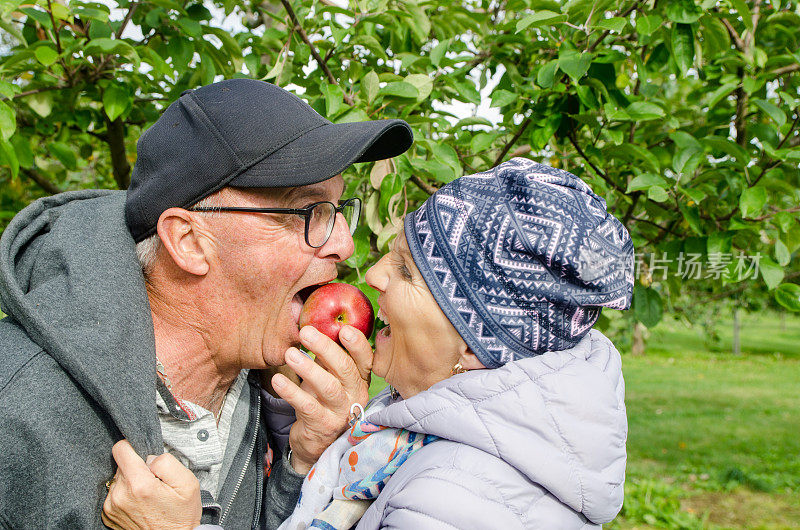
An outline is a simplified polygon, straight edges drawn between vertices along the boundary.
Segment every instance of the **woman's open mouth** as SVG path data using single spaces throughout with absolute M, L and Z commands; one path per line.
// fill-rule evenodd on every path
M 388 322 L 386 317 L 383 313 L 381 308 L 379 307 L 376 317 L 381 322 L 386 325 L 382 329 L 378 331 L 378 335 L 385 337 L 389 337 L 391 334 L 390 324 Z

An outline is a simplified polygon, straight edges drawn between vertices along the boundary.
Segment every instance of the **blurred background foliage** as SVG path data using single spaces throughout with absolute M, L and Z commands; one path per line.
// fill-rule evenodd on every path
M 139 136 L 183 90 L 224 78 L 247 76 L 289 87 L 334 122 L 399 117 L 415 128 L 415 147 L 395 160 L 356 167 L 347 172 L 348 194 L 364 198 L 366 220 L 356 234 L 356 251 L 343 268 L 343 279 L 358 283 L 400 225 L 403 214 L 415 208 L 437 187 L 461 175 L 485 170 L 513 156 L 524 156 L 571 171 L 586 180 L 630 230 L 641 262 L 632 311 L 625 315 L 607 311 L 599 326 L 614 333 L 626 329 L 635 349 L 643 349 L 643 328 L 657 325 L 665 311 L 692 323 L 714 322 L 721 311 L 778 308 L 800 311 L 800 270 L 796 257 L 800 242 L 800 53 L 800 18 L 797 1 L 725 0 L 568 0 L 440 0 L 264 1 L 121 0 L 102 3 L 53 0 L 3 1 L 0 73 L 0 224 L 37 197 L 77 188 L 128 187 Z M 719 272 L 691 280 L 681 276 L 678 255 L 693 254 Z M 758 256 L 758 268 L 746 280 L 736 273 L 737 256 Z

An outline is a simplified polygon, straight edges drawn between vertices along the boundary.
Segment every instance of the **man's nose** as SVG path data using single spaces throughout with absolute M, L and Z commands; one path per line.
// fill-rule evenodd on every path
M 318 257 L 333 258 L 336 262 L 340 262 L 349 258 L 354 253 L 354 242 L 346 219 L 342 213 L 337 213 L 332 232 L 329 238 L 323 246 L 318 249 Z

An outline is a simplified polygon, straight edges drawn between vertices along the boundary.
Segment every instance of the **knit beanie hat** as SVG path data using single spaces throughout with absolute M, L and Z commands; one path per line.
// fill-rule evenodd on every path
M 589 331 L 599 316 L 601 307 L 627 309 L 631 303 L 634 280 L 634 250 L 630 236 L 620 221 L 606 211 L 606 203 L 581 180 L 570 173 L 521 158 L 515 158 L 486 172 L 462 177 L 444 186 L 405 219 L 405 233 L 414 261 L 438 304 L 472 351 L 487 368 L 495 368 L 513 360 L 571 348 Z

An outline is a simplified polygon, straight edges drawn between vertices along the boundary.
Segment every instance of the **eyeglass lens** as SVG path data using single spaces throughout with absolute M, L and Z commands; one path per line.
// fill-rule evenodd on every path
M 335 207 L 330 203 L 320 203 L 313 208 L 308 223 L 308 243 L 314 247 L 319 247 L 325 244 L 329 238 L 333 230 L 335 224 L 336 212 Z M 359 215 L 360 205 L 358 201 L 349 201 L 342 206 L 342 213 L 347 224 L 351 234 L 355 231 L 357 224 Z

